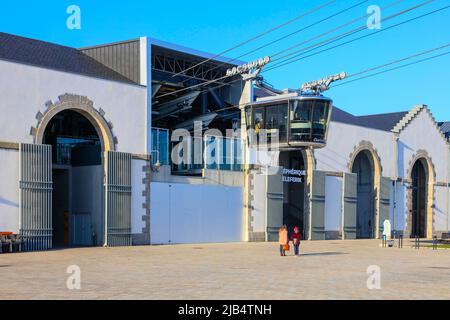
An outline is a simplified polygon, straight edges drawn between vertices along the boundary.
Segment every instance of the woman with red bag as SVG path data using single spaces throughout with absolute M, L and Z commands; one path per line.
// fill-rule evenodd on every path
M 287 226 L 285 225 L 279 229 L 279 238 L 280 252 L 281 256 L 286 256 L 286 251 L 289 251 L 289 240 Z

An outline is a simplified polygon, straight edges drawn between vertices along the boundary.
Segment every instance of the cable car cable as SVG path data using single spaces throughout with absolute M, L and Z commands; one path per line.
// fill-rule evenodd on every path
M 366 18 L 369 14 L 363 16 L 346 23 L 336 28 L 330 30 L 320 35 L 310 39 L 305 42 L 309 42 L 330 33 L 340 29 L 346 26 L 362 19 Z M 364 1 L 345 9 L 337 13 L 311 25 L 310 26 L 314 25 L 329 19 L 330 18 L 338 15 L 364 3 L 368 1 Z M 393 2 L 382 8 L 383 11 L 402 2 L 406 0 L 397 0 Z M 227 85 L 234 83 L 242 79 L 237 79 L 236 81 L 232 81 L 226 84 L 223 84 L 217 87 L 213 88 L 213 90 L 221 87 Z M 286 49 L 274 55 L 286 52 Z M 228 62 L 239 59 L 243 56 L 238 57 Z M 213 68 L 208 71 L 211 71 L 220 66 L 220 65 Z M 170 93 L 172 94 L 177 93 L 177 91 Z M 186 80 L 181 83 L 183 83 L 190 80 Z M 217 79 L 219 82 L 222 78 Z M 207 90 L 203 90 L 200 92 L 204 92 Z M 271 44 L 273 43 L 268 43 L 267 46 Z M 159 96 L 158 98 L 163 96 Z M 283 38 L 279 39 L 282 40 Z M 433 1 L 435 0 L 430 0 Z M 291 35 L 286 35 L 289 36 Z M 251 53 L 253 52 L 248 52 Z
M 354 79 L 354 80 L 347 81 L 342 83 L 331 86 L 330 89 L 347 84 L 358 81 L 362 80 L 382 74 L 390 72 L 410 66 L 431 60 L 450 54 L 450 51 L 448 51 L 443 53 L 429 57 L 399 66 L 395 67 L 385 70 L 372 74 Z
M 401 22 L 365 35 L 352 39 L 331 47 L 315 52 L 312 54 L 304 56 L 307 53 L 328 45 L 351 35 L 357 33 L 366 29 L 366 27 L 360 27 L 356 29 L 344 34 L 343 36 L 331 38 L 331 42 L 323 44 L 315 48 L 310 49 L 300 54 L 294 56 L 278 63 L 263 71 L 265 73 L 278 68 L 319 54 L 354 42 L 383 32 L 389 30 L 425 17 L 444 10 L 448 9 L 450 6 L 446 6 L 410 19 Z M 417 8 L 417 7 L 411 8 L 407 11 L 403 11 L 401 14 L 405 13 Z M 430 0 L 420 5 L 424 5 L 430 3 L 430 1 L 436 1 L 434 0 Z M 393 15 L 388 18 L 393 18 Z M 398 16 L 396 13 L 395 16 Z
M 362 16 L 352 20 L 337 27 L 327 31 L 319 35 L 304 41 L 296 44 L 286 49 L 271 55 L 272 58 L 289 51 L 302 45 L 310 42 L 317 39 L 341 29 L 358 21 L 366 18 L 370 15 L 368 14 Z M 393 2 L 382 8 L 381 9 L 381 10 L 385 10 L 400 3 L 404 1 L 405 0 L 398 0 Z M 288 56 L 290 55 L 288 55 L 281 57 L 283 58 Z M 278 60 L 280 59 L 282 58 L 278 58 Z
M 439 9 L 417 17 L 410 19 L 377 31 L 339 44 L 314 53 L 309 55 L 304 55 L 319 48 L 323 47 L 354 34 L 359 32 L 365 30 L 365 27 L 360 28 L 359 30 L 348 33 L 343 36 L 333 40 L 328 43 L 326 43 L 315 48 L 311 49 L 280 62 L 263 71 L 268 72 L 272 70 L 307 58 L 337 48 L 354 42 L 377 34 L 391 29 L 413 21 L 435 13 L 444 10 L 449 7 L 445 7 L 440 9 Z
M 233 62 L 243 57 L 258 51 L 280 41 L 284 40 L 292 36 L 319 24 L 338 16 L 356 7 L 368 2 L 370 0 L 365 0 L 344 9 L 325 18 L 317 21 L 311 24 L 293 32 L 281 37 L 267 43 L 257 48 L 247 52 L 235 58 L 231 59 L 216 66 L 207 71 L 209 72 L 215 70 L 220 67 Z M 393 3 L 398 3 L 406 0 L 398 0 Z M 191 79 L 187 79 L 181 82 L 183 84 Z M 364 18 L 368 16 L 369 15 L 365 15 Z M 388 7 L 382 8 L 384 9 Z
M 445 45 L 438 47 L 422 52 L 394 61 L 375 67 L 370 68 L 353 74 L 347 75 L 346 79 L 352 78 L 356 76 L 380 69 L 381 68 L 385 67 L 414 58 L 423 55 L 433 52 L 437 51 L 450 46 L 450 43 Z M 340 85 L 339 83 L 338 85 L 334 85 L 336 86 Z
M 171 78 L 181 75 L 192 69 L 204 64 L 216 58 L 220 57 L 224 54 L 234 50 L 238 48 L 256 40 L 281 28 L 293 23 L 294 22 L 332 4 L 337 0 L 332 0 L 328 2 L 317 7 L 290 20 L 265 31 L 260 34 L 238 44 L 226 50 L 188 68 L 171 76 Z
M 270 68 L 263 71 L 263 73 L 273 70 L 298 61 L 321 53 L 344 45 L 381 32 L 387 30 L 388 30 L 424 17 L 446 9 L 450 6 L 448 6 L 433 11 L 417 17 L 407 20 L 395 25 L 389 27 L 364 36 L 346 42 L 309 55 L 310 56 L 300 58 L 293 61 L 285 62 L 281 65 L 276 65 Z M 219 78 L 195 85 L 177 90 L 172 92 L 160 95 L 156 99 L 167 96 L 173 95 L 180 92 L 214 83 L 219 81 L 231 77 L 227 75 Z M 420 4 L 407 9 L 401 11 L 389 17 L 390 18 L 404 14 L 436 0 L 429 0 Z M 221 87 L 227 85 L 229 85 L 238 81 L 243 81 L 239 78 L 229 82 L 225 84 L 222 84 L 216 87 L 212 88 L 213 90 Z M 321 46 L 327 45 L 326 43 Z M 295 57 L 293 57 L 288 59 L 289 60 Z M 333 41 L 336 41 L 333 37 Z M 367 27 L 365 25 L 364 29 Z

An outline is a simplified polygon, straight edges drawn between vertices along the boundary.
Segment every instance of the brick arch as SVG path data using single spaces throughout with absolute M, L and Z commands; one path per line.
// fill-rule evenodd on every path
M 68 94 L 60 95 L 58 101 L 54 103 L 50 101 L 46 103 L 46 109 L 44 113 L 38 112 L 36 116 L 37 126 L 31 128 L 30 134 L 34 136 L 34 143 L 39 144 L 43 143 L 45 131 L 48 124 L 55 115 L 66 110 L 72 110 L 81 114 L 89 120 L 96 130 L 101 142 L 103 152 L 116 150 L 118 141 L 112 131 L 113 125 L 105 119 L 105 112 L 100 108 L 99 110 L 95 109 L 93 102 L 86 97 L 78 95 Z
M 427 179 L 427 207 L 426 228 L 427 238 L 432 238 L 434 231 L 434 214 L 435 192 L 436 172 L 434 164 L 431 158 L 426 150 L 418 150 L 411 158 L 408 164 L 408 168 L 406 173 L 407 181 L 408 183 L 412 184 L 412 174 L 413 168 L 417 161 L 422 161 L 425 168 Z M 405 236 L 408 237 L 411 235 L 412 229 L 412 214 L 413 202 L 412 204 L 413 193 L 412 188 L 408 188 L 407 192 L 406 209 L 406 225 Z

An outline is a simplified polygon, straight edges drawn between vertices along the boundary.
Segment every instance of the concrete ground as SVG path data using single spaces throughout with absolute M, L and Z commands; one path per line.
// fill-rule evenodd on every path
M 263 243 L 211 244 L 120 248 L 95 248 L 58 250 L 47 252 L 0 255 L 0 300 L 7 299 L 450 299 L 450 250 L 412 249 L 405 240 L 405 248 L 381 248 L 377 240 L 359 241 L 340 241 L 302 242 L 302 257 L 279 257 L 277 244 Z M 66 271 L 70 265 L 78 265 L 81 270 L 81 290 L 68 290 L 66 283 L 69 276 Z M 381 290 L 369 290 L 367 286 L 367 268 L 372 265 L 381 267 Z

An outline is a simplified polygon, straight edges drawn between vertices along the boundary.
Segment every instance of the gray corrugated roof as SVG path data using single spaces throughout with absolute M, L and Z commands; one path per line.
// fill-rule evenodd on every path
M 79 74 L 99 78 L 130 83 L 135 83 L 111 69 L 91 58 L 77 49 L 37 40 L 0 32 L 0 59 L 52 69 L 60 71 Z
M 340 109 L 334 106 L 331 119 L 332 121 L 344 123 L 359 126 L 380 130 L 387 131 L 391 131 L 394 127 L 408 112 L 400 112 L 379 114 L 363 116 L 355 116 Z
M 393 112 L 395 113 L 374 114 L 376 115 L 359 116 L 358 118 L 361 123 L 366 126 L 372 128 L 381 130 L 388 131 L 392 130 L 395 126 L 408 112 Z

